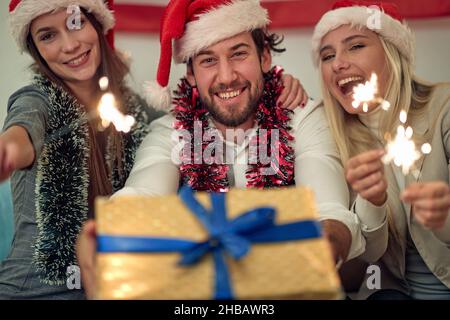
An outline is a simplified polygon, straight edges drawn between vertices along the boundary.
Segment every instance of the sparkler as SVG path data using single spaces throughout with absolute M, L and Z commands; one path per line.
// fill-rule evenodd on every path
M 364 84 L 359 84 L 353 88 L 353 99 L 352 106 L 356 109 L 362 105 L 363 112 L 368 112 L 369 103 L 377 103 L 381 106 L 383 110 L 387 111 L 390 107 L 390 103 L 377 95 L 378 91 L 377 79 L 377 75 L 373 72 L 371 75 L 370 81 L 368 81 Z
M 117 109 L 117 105 L 116 100 L 114 96 L 111 92 L 105 92 L 101 97 L 98 109 L 101 118 L 102 126 L 106 129 L 112 122 L 118 132 L 119 131 L 126 133 L 130 131 L 131 127 L 135 124 L 135 120 L 133 116 L 123 114 Z M 107 77 L 102 77 L 99 81 L 99 85 L 102 91 L 106 91 L 109 85 L 109 81 Z
M 415 162 L 423 155 L 431 153 L 431 145 L 427 143 L 423 144 L 420 150 L 417 150 L 415 143 L 412 139 L 413 133 L 413 129 L 409 126 L 405 128 L 405 125 L 407 121 L 407 111 L 401 110 L 399 117 L 400 121 L 402 124 L 398 126 L 396 135 L 393 140 L 387 138 L 386 153 L 382 160 L 386 164 L 393 162 L 396 166 L 401 167 L 404 175 L 407 175 L 414 166 Z M 352 105 L 355 109 L 361 106 L 364 112 L 368 112 L 369 104 L 376 103 L 380 105 L 383 110 L 387 111 L 390 107 L 390 103 L 377 95 L 378 91 L 377 77 L 376 73 L 372 73 L 370 80 L 363 84 L 359 84 L 353 88 L 353 100 Z M 415 170 L 413 174 L 419 174 Z
M 402 124 L 398 126 L 396 136 L 392 141 L 388 141 L 386 148 L 386 154 L 382 160 L 386 165 L 392 162 L 397 166 L 402 168 L 402 174 L 407 175 L 413 167 L 415 162 L 423 155 L 431 153 L 431 145 L 428 143 L 422 144 L 420 152 L 416 147 L 415 143 L 412 139 L 413 133 L 413 129 L 409 126 L 405 129 L 404 125 L 407 120 L 407 113 L 403 109 L 400 113 L 399 117 Z M 417 176 L 418 173 L 414 170 L 413 174 Z

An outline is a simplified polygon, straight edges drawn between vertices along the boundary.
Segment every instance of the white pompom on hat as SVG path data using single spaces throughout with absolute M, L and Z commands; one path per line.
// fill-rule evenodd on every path
M 320 48 L 323 37 L 327 34 L 343 25 L 363 26 L 373 31 L 390 43 L 396 46 L 401 54 L 410 62 L 414 63 L 415 40 L 412 32 L 404 22 L 398 8 L 395 4 L 386 2 L 346 1 L 338 1 L 333 6 L 332 10 L 325 13 L 317 24 L 314 31 L 312 39 L 312 53 L 314 62 L 318 67 L 320 58 Z

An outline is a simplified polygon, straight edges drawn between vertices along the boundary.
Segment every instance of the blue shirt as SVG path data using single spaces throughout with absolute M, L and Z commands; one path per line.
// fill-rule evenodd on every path
M 4 259 L 9 253 L 13 236 L 13 211 L 11 193 L 9 180 L 0 184 L 0 261 Z

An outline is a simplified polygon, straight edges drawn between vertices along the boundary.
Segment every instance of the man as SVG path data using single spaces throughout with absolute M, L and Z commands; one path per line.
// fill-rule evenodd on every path
M 161 90 L 153 90 L 152 104 L 161 101 L 168 101 L 164 96 L 167 89 L 170 68 L 171 42 L 175 39 L 175 60 L 187 64 L 187 79 L 180 84 L 173 112 L 152 123 L 151 132 L 145 139 L 136 155 L 135 164 L 125 186 L 116 195 L 136 194 L 159 195 L 175 193 L 182 182 L 197 190 L 225 191 L 232 187 L 242 188 L 251 187 L 263 188 L 288 186 L 293 184 L 308 186 L 314 190 L 324 232 L 330 241 L 336 261 L 352 258 L 362 253 L 365 244 L 354 216 L 348 209 L 349 196 L 337 150 L 329 132 L 323 108 L 310 101 L 304 109 L 297 109 L 291 114 L 276 107 L 276 99 L 281 91 L 280 70 L 272 67 L 271 51 L 280 51 L 277 47 L 280 41 L 275 35 L 268 34 L 265 29 L 268 23 L 267 13 L 256 0 L 199 0 L 195 1 L 170 1 L 162 24 L 161 45 L 161 56 L 157 79 Z M 79 250 L 79 260 L 88 297 L 92 293 L 93 261 L 95 242 L 95 232 L 93 223 L 88 223 L 80 239 Z M 270 150 L 270 161 L 262 158 L 260 150 Z M 182 144 L 175 138 L 181 135 L 183 139 Z M 235 132 L 246 132 L 243 136 Z M 174 128 L 179 130 L 174 136 Z

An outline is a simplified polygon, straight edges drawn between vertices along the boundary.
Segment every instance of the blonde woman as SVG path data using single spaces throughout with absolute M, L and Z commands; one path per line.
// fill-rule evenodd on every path
M 378 4 L 378 9 L 368 4 L 361 5 L 348 1 L 340 1 L 322 17 L 315 29 L 313 37 L 313 54 L 320 71 L 325 109 L 343 162 L 346 167 L 346 178 L 354 193 L 353 210 L 360 220 L 366 240 L 366 252 L 359 258 L 370 263 L 377 263 L 381 268 L 381 290 L 377 292 L 364 281 L 359 296 L 375 299 L 450 299 L 450 220 L 447 215 L 450 205 L 449 171 L 450 143 L 450 84 L 431 84 L 420 80 L 413 74 L 414 46 L 414 37 L 399 15 L 397 8 L 390 4 Z M 392 164 L 385 166 L 382 162 L 385 133 L 395 136 L 401 110 L 407 111 L 407 124 L 414 129 L 414 138 L 417 144 L 427 142 L 432 145 L 432 152 L 417 162 L 416 166 L 420 173 L 417 178 L 403 175 L 401 169 Z M 352 106 L 352 95 L 353 87 L 370 79 L 372 72 L 378 75 L 379 94 L 391 103 L 391 108 L 385 113 L 377 103 L 370 104 L 368 112 Z

